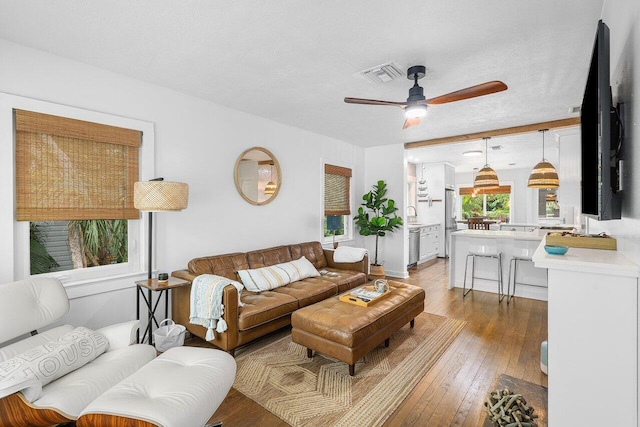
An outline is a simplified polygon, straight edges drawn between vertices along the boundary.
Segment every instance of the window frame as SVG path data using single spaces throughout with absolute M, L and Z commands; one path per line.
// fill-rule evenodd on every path
M 11 265 L 11 281 L 30 278 L 29 221 L 15 221 L 15 148 L 13 114 L 13 109 L 20 109 L 131 129 L 142 132 L 142 139 L 139 154 L 139 180 L 153 179 L 154 170 L 154 123 L 37 100 L 5 94 L 0 95 L 0 144 L 3 148 L 2 154 L 10 154 L 1 162 L 1 166 L 6 166 L 10 173 L 4 175 L 5 180 L 11 183 L 11 199 L 8 215 L 0 216 L 0 223 L 4 224 L 9 218 L 12 225 L 12 236 L 11 249 L 13 253 L 13 261 Z M 88 295 L 108 290 L 103 283 L 123 278 L 139 276 L 146 271 L 147 246 L 139 242 L 145 242 L 148 231 L 148 220 L 144 214 L 139 219 L 128 220 L 128 262 L 115 265 L 100 266 L 42 274 L 38 277 L 56 277 L 67 287 L 82 285 L 100 284 L 100 291 L 83 290 L 83 294 Z M 8 276 L 8 271 L 0 271 L 0 278 Z M 1 254 L 9 248 L 6 244 L 0 251 Z M 8 200 L 0 195 L 0 201 Z
M 353 219 L 353 214 L 347 215 L 343 215 L 345 218 L 345 234 L 338 236 L 330 236 L 324 236 L 324 224 L 326 216 L 324 207 L 325 189 L 324 181 L 325 171 L 325 164 L 351 169 L 353 175 L 350 177 L 349 194 L 349 203 L 351 212 L 354 212 L 354 196 L 353 173 L 354 169 L 352 165 L 344 162 L 337 161 L 330 159 L 322 159 L 321 164 L 321 185 L 322 189 L 321 194 L 321 207 L 320 230 L 320 242 L 323 244 L 331 244 L 335 241 L 336 243 L 349 241 L 353 240 L 353 232 L 354 228 Z

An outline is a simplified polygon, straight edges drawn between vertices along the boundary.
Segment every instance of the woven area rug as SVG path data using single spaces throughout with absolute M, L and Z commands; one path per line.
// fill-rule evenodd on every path
M 346 426 L 351 427 L 380 425 L 388 418 L 455 339 L 467 322 L 460 321 L 423 312 L 416 319 L 414 330 L 406 325 L 390 337 L 390 347 L 379 346 L 356 364 L 356 375 L 352 378 L 348 372 L 348 365 L 318 353 L 311 359 L 307 358 L 306 348 L 292 342 L 290 333 L 269 345 L 249 347 L 236 357 L 237 367 L 236 379 L 233 387 L 291 425 L 296 426 Z

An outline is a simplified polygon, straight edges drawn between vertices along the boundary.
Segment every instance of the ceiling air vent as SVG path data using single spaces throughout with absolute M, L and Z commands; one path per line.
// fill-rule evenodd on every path
M 394 62 L 390 62 L 365 70 L 358 73 L 374 83 L 386 83 L 401 77 L 405 77 L 404 72 L 400 70 L 399 66 L 393 63 Z

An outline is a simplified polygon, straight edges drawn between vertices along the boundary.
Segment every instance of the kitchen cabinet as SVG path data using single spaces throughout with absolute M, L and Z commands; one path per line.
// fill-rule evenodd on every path
M 434 224 L 420 227 L 420 255 L 418 260 L 418 264 L 437 258 L 440 247 L 440 224 Z
M 536 267 L 548 268 L 548 414 L 549 426 L 638 426 L 638 421 L 638 284 L 640 267 L 618 251 L 593 249 L 571 248 L 566 256 L 550 255 L 545 252 L 543 241 L 532 257 Z M 602 406 L 602 390 L 615 390 L 615 410 L 584 410 Z
M 451 189 L 455 190 L 455 167 L 449 163 L 445 163 L 444 166 L 444 185 L 446 189 Z

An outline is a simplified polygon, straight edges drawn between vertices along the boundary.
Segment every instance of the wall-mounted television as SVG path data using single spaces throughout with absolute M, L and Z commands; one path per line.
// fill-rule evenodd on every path
M 617 110 L 613 105 L 610 83 L 609 29 L 602 21 L 598 22 L 595 42 L 581 108 L 581 132 L 582 136 L 581 149 L 581 214 L 600 220 L 621 219 L 622 190 L 620 172 L 621 137 L 619 131 L 619 118 Z

